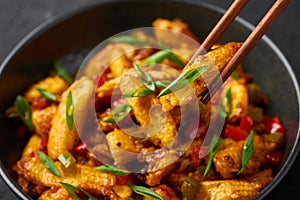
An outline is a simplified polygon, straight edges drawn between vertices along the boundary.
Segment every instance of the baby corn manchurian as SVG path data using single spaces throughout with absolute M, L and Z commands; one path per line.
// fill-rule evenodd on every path
M 94 56 L 87 65 L 83 76 L 72 83 L 67 82 L 61 77 L 53 74 L 31 86 L 23 95 L 30 108 L 22 109 L 16 102 L 10 111 L 18 110 L 17 117 L 21 118 L 21 126 L 29 123 L 23 119 L 31 116 L 32 129 L 20 158 L 13 167 L 17 175 L 17 181 L 24 192 L 38 200 L 68 200 L 75 199 L 74 194 L 83 199 L 142 200 L 158 199 L 169 200 L 250 200 L 260 193 L 273 179 L 273 170 L 280 164 L 285 142 L 286 129 L 278 116 L 267 116 L 264 109 L 268 102 L 257 84 L 253 83 L 252 76 L 243 71 L 242 64 L 227 80 L 211 101 L 206 106 L 200 102 L 201 95 L 226 65 L 240 47 L 242 43 L 234 42 L 214 45 L 208 53 L 198 56 L 190 65 L 182 66 L 193 54 L 196 48 L 187 38 L 183 38 L 178 32 L 198 40 L 187 24 L 179 19 L 172 20 L 160 18 L 152 22 L 154 27 L 175 32 L 173 38 L 169 37 L 165 31 L 155 30 L 151 36 L 139 31 L 133 32 L 127 37 L 118 38 L 118 41 L 111 42 Z M 207 68 L 204 73 L 176 91 L 163 95 L 158 95 L 179 76 L 199 67 Z M 206 142 L 206 133 L 219 134 L 215 147 Z M 38 89 L 42 89 L 56 96 L 55 100 L 47 99 Z M 139 172 L 132 172 L 128 169 L 133 162 L 134 168 L 142 166 Z M 74 114 L 73 118 L 74 124 L 70 128 L 69 113 Z M 41 100 L 47 100 L 47 104 L 39 105 L 35 104 Z M 155 63 L 142 64 L 148 58 Z M 174 36 L 182 40 L 174 44 Z M 88 116 L 91 111 L 95 114 L 95 119 Z M 199 109 L 200 117 L 197 109 L 193 107 L 194 102 Z M 72 105 L 68 100 L 72 93 Z M 90 123 L 99 126 L 91 128 Z M 19 113 L 24 109 L 28 113 Z M 15 117 L 17 113 L 9 113 Z M 101 129 L 101 135 L 97 133 Z M 150 45 L 155 44 L 155 48 Z
M 212 50 L 205 55 L 201 55 L 196 58 L 191 65 L 187 66 L 183 69 L 182 73 L 195 68 L 203 66 L 208 66 L 212 67 L 205 72 L 205 73 L 189 85 L 192 87 L 194 92 L 196 96 L 200 96 L 202 92 L 206 90 L 209 83 L 211 83 L 217 77 L 218 73 L 222 71 L 226 65 L 241 46 L 242 43 L 231 42 L 224 45 L 222 45 L 217 48 Z M 170 111 L 175 107 L 181 104 L 185 104 L 189 102 L 191 94 L 186 94 L 183 98 L 179 100 L 174 93 L 170 93 L 166 95 L 161 97 L 160 101 L 165 111 Z
M 51 128 L 49 132 L 48 146 L 48 153 L 51 158 L 55 160 L 57 159 L 59 155 L 67 151 L 71 150 L 79 138 L 75 126 L 70 130 L 66 122 L 66 103 L 69 92 L 74 92 L 73 98 L 73 102 L 74 108 L 71 109 L 77 109 L 77 113 L 85 113 L 80 111 L 80 109 L 85 109 L 86 104 L 92 93 L 93 89 L 93 85 L 92 81 L 82 76 L 82 78 L 72 84 L 69 89 L 65 91 L 62 95 L 61 101 L 58 106 L 56 114 L 54 115 Z M 81 115 L 82 121 L 86 118 L 83 116 Z
M 44 186 L 48 188 L 61 188 L 60 182 L 64 182 L 91 192 L 97 194 L 101 195 L 106 196 L 110 195 L 112 187 L 116 184 L 116 176 L 112 174 L 102 172 L 92 167 L 85 165 L 77 164 L 71 169 L 67 169 L 59 162 L 55 162 L 56 166 L 60 172 L 61 176 L 59 177 L 54 175 L 47 169 L 45 167 L 38 157 L 34 157 L 32 158 L 28 157 L 19 161 L 14 167 L 17 172 L 28 180 L 35 184 Z M 48 193 L 51 194 L 51 192 Z

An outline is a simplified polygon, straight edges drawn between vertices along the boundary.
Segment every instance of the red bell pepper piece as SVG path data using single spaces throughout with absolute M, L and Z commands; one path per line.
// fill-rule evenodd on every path
M 231 138 L 237 141 L 244 140 L 247 138 L 248 134 L 246 131 L 238 127 L 235 127 L 230 125 L 226 125 L 224 132 L 224 136 L 230 138 Z
M 77 144 L 76 144 L 73 150 L 74 150 L 74 152 L 81 154 L 86 153 L 87 152 L 86 145 L 84 143 L 80 142 Z
M 250 116 L 244 116 L 243 118 L 242 116 L 239 126 L 242 130 L 245 130 L 248 134 L 251 130 L 254 122 L 253 120 Z
M 266 156 L 268 163 L 272 164 L 273 165 L 279 165 L 281 161 L 283 153 L 282 151 L 276 150 L 275 151 L 269 152 Z
M 278 116 L 277 116 L 270 118 L 266 118 L 266 116 L 263 120 L 264 125 L 265 123 L 265 127 L 264 132 L 270 134 L 274 133 L 279 132 L 283 134 L 287 133 L 286 132 L 286 130 L 280 120 Z
M 31 105 L 35 108 L 38 109 L 42 109 L 46 107 L 50 104 L 50 100 L 43 97 L 39 98 L 35 98 L 35 99 L 31 101 Z
M 129 176 L 127 173 L 126 175 L 118 176 L 116 176 L 116 184 L 121 185 L 127 185 L 127 184 L 129 180 Z
M 199 154 L 200 150 L 200 146 L 198 145 L 196 146 L 194 146 L 192 150 L 191 157 L 191 164 L 196 167 L 199 166 L 200 163 L 202 159 L 200 158 Z

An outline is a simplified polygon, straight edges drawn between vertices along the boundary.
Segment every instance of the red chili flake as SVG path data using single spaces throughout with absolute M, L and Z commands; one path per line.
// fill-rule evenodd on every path
M 283 153 L 282 151 L 276 150 L 275 151 L 269 152 L 266 156 L 268 163 L 272 164 L 273 165 L 279 165 L 281 161 Z
M 74 150 L 74 152 L 81 154 L 83 154 L 87 152 L 86 146 L 87 145 L 81 142 L 77 143 L 79 144 L 76 144 L 73 150 Z
M 42 109 L 46 107 L 50 104 L 50 100 L 43 97 L 39 98 L 37 98 L 31 101 L 31 105 L 35 108 L 38 109 Z
M 166 195 L 170 198 L 174 198 L 176 195 L 174 191 L 169 187 L 165 184 L 161 185 L 159 185 L 158 188 L 165 192 Z
M 116 184 L 121 185 L 127 185 L 129 178 L 129 174 L 125 174 L 127 175 L 117 176 L 116 179 Z
M 43 139 L 42 141 L 41 139 L 40 145 L 40 149 L 39 147 L 40 151 L 41 151 L 45 153 L 46 155 L 47 153 L 47 147 L 48 139 Z
M 101 76 L 98 76 L 93 79 L 94 84 L 97 88 L 103 85 L 107 80 L 107 75 L 109 71 L 108 67 L 107 70 L 106 68 Z
M 200 149 L 201 148 L 198 144 L 197 146 L 194 146 L 192 150 L 191 157 L 191 164 L 196 167 L 199 166 L 200 162 L 201 162 L 202 158 L 201 159 L 199 155 Z
M 27 133 L 28 133 L 29 130 L 28 127 L 24 124 L 20 126 L 16 131 L 16 136 L 20 139 L 24 139 L 25 138 Z

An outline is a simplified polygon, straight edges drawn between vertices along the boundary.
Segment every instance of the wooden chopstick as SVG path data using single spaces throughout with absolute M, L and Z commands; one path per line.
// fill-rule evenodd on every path
M 203 42 L 202 42 L 200 46 L 189 61 L 188 65 L 191 64 L 194 59 L 199 55 L 201 55 L 207 52 L 218 40 L 223 34 L 236 17 L 241 11 L 249 1 L 250 0 L 235 0 L 232 4 L 217 23 Z
M 248 54 L 256 45 L 263 36 L 273 24 L 288 5 L 291 1 L 292 0 L 277 0 L 263 18 L 256 27 L 251 33 L 233 57 L 227 64 L 226 66 L 221 73 L 222 80 L 225 81 L 232 73 L 242 61 Z M 208 89 L 202 97 L 201 100 L 205 105 L 222 85 L 224 83 L 221 81 L 215 81 L 210 87 L 209 92 Z

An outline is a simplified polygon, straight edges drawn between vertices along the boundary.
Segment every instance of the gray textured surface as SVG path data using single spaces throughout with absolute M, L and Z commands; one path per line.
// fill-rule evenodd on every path
M 27 33 L 37 26 L 50 18 L 70 11 L 95 2 L 95 0 L 10 0 L 0 0 L 0 62 L 2 62 L 9 53 Z M 294 0 L 289 6 L 286 11 L 274 25 L 267 34 L 282 51 L 292 66 L 299 80 L 300 77 L 300 68 L 297 66 L 300 61 L 299 51 L 300 39 L 300 11 L 299 13 L 300 4 L 300 0 Z M 267 199 L 281 199 L 294 196 L 298 196 L 298 190 L 300 183 L 300 174 L 299 170 L 300 164 L 300 155 L 291 169 L 288 174 L 274 191 L 269 195 Z M 241 14 L 242 17 L 255 25 L 274 1 L 275 0 L 251 0 L 245 9 Z M 18 199 L 0 179 L 0 199 L 11 200 Z M 226 0 L 205 0 L 226 9 L 232 1 Z

